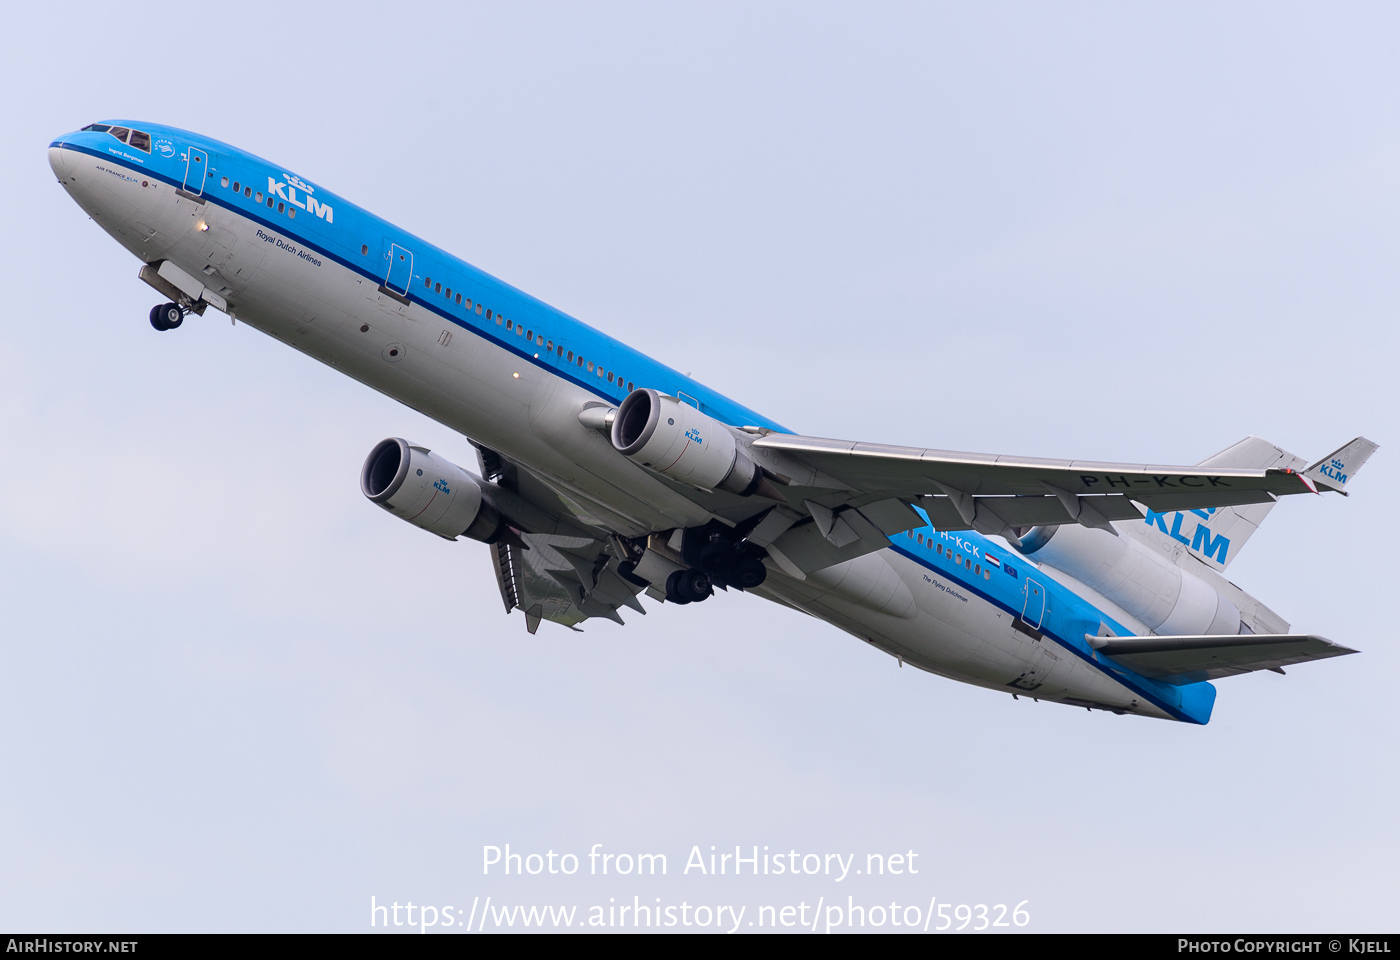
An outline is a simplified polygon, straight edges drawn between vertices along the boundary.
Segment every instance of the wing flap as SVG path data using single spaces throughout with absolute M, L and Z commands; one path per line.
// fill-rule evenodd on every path
M 1350 654 L 1356 651 L 1315 635 L 1277 635 L 1103 637 L 1086 635 L 1085 639 L 1098 655 L 1105 656 L 1143 676 L 1177 685 L 1217 679 L 1265 669 L 1280 672 L 1284 666 Z

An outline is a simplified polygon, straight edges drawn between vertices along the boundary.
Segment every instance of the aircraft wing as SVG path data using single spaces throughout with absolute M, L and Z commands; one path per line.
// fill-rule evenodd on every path
M 1161 636 L 1106 637 L 1086 635 L 1085 639 L 1099 655 L 1106 656 L 1141 675 L 1176 685 L 1216 679 L 1266 669 L 1281 673 L 1284 666 L 1358 652 L 1314 635 Z
M 637 596 L 643 588 L 624 580 L 617 572 L 618 561 L 606 541 L 585 537 L 522 533 L 520 538 L 530 549 L 524 549 L 518 544 L 502 541 L 492 546 L 498 583 L 508 612 L 517 607 L 525 613 L 527 629 L 533 635 L 543 618 L 570 627 L 591 617 L 602 617 L 624 624 L 618 609 L 625 605 L 642 614 L 646 613 Z
M 515 536 L 491 545 L 494 571 L 507 613 L 517 608 L 524 612 L 528 632 L 534 635 L 543 619 L 576 629 L 576 624 L 592 617 L 603 617 L 623 624 L 619 609 L 625 605 L 642 614 L 646 612 L 636 595 L 644 588 L 621 577 L 617 570 L 622 557 L 608 531 L 581 520 L 540 479 L 488 448 L 477 446 L 482 476 L 497 486 L 493 494 L 514 520 L 525 525 Z
M 835 512 L 891 498 L 920 507 L 935 527 L 948 530 L 971 529 L 990 535 L 1014 536 L 1015 528 L 1076 522 L 1112 531 L 1109 521 L 1143 517 L 1134 502 L 1158 512 L 1272 502 L 1280 495 L 1317 492 L 1317 485 L 1299 472 L 1286 468 L 1243 469 L 1058 460 L 965 453 L 767 433 L 751 443 L 760 463 L 792 488 L 789 505 L 810 512 L 810 501 Z

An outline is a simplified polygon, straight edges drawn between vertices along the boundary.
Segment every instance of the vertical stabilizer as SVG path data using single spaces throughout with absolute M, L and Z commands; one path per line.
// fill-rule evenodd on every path
M 1158 513 L 1147 509 L 1145 521 L 1119 521 L 1114 524 L 1121 531 L 1146 542 L 1171 556 L 1179 563 L 1189 556 L 1218 572 L 1226 569 L 1274 506 L 1273 502 L 1228 507 Z M 1250 436 L 1201 462 L 1202 467 L 1301 470 L 1308 462 L 1261 438 Z

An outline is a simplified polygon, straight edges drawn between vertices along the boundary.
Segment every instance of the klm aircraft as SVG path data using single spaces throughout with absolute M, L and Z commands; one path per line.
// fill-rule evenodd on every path
M 1005 693 L 1086 708 L 1205 724 L 1217 694 L 1211 680 L 1356 652 L 1318 636 L 1301 633 L 1223 575 L 1280 495 L 1345 491 L 1377 445 L 1359 437 L 1313 464 L 1252 436 L 1193 466 L 1162 466 L 982 455 L 801 436 L 356 206 L 323 186 L 225 143 L 157 124 L 112 120 L 59 137 L 49 148 L 50 167 L 76 204 L 140 261 L 139 276 L 163 298 L 149 316 L 155 330 L 170 331 L 210 308 L 249 324 L 463 434 L 478 452 L 475 474 L 404 438 L 387 438 L 371 448 L 359 480 L 366 499 L 436 536 L 488 544 L 505 610 L 520 610 L 530 634 L 545 620 L 571 628 L 594 616 L 622 622 L 622 607 L 644 614 L 641 597 L 679 604 L 705 601 L 715 588 L 747 590 L 833 624 L 906 664 Z

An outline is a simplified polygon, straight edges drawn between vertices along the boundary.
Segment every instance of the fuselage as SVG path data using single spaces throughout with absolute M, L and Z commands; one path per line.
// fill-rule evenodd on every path
M 331 193 L 251 154 L 211 139 L 156 124 L 115 122 L 61 137 L 50 145 L 50 165 L 75 202 L 143 263 L 170 262 L 205 285 L 215 307 L 436 420 L 540 476 L 582 518 L 626 538 L 707 523 L 718 508 L 621 457 L 600 434 L 581 425 L 576 414 L 590 401 L 616 405 L 637 386 L 684 398 L 727 425 L 787 432 L 778 424 Z M 1211 683 L 1175 685 L 1147 679 L 1097 654 L 1084 639 L 1106 628 L 1119 635 L 1149 632 L 1117 610 L 1108 610 L 1004 546 L 975 533 L 937 531 L 928 527 L 892 536 L 889 548 L 860 559 L 838 583 L 818 575 L 802 581 L 776 573 L 755 591 L 838 626 L 914 667 L 1018 696 L 1198 723 L 1208 721 L 1216 693 Z M 105 127 L 140 133 L 114 137 Z

